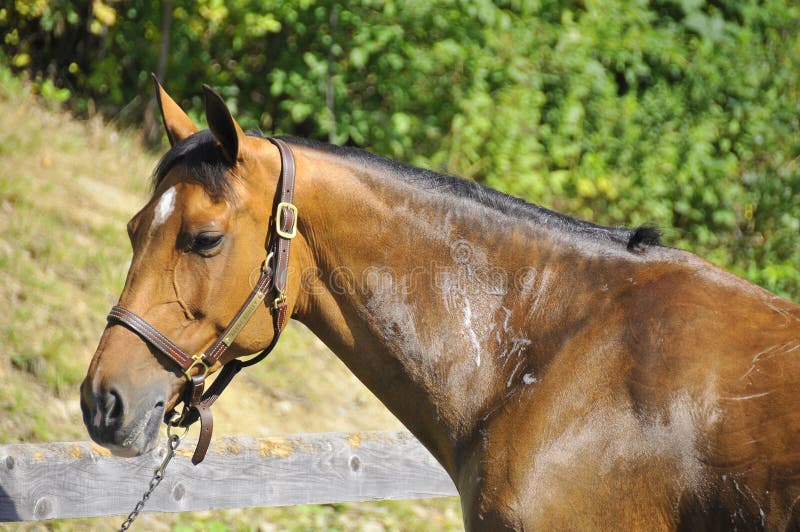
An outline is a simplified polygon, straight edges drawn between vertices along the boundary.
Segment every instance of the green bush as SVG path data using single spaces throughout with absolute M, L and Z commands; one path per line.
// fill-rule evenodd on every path
M 800 6 L 793 0 L 575 0 L 437 1 L 359 0 L 345 4 L 328 0 L 177 0 L 163 3 L 172 17 L 165 85 L 197 117 L 202 116 L 201 83 L 217 86 L 245 126 L 362 146 L 390 157 L 471 178 L 573 215 L 615 225 L 651 223 L 664 229 L 669 244 L 691 249 L 785 296 L 800 297 L 800 200 L 800 74 Z M 144 0 L 87 3 L 79 8 L 67 1 L 20 1 L 0 10 L 0 27 L 6 35 L 2 48 L 9 65 L 26 71 L 57 99 L 71 96 L 67 103 L 80 113 L 98 109 L 124 121 L 139 120 L 150 95 L 148 73 L 157 69 L 163 13 Z

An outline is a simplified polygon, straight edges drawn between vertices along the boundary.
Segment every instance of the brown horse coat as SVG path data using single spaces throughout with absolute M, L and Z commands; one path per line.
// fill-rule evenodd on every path
M 574 220 L 458 179 L 408 167 L 362 152 L 289 139 L 296 158 L 299 235 L 294 239 L 287 295 L 292 315 L 318 335 L 442 463 L 459 488 L 467 529 L 784 529 L 797 527 L 795 504 L 800 496 L 800 416 L 797 391 L 800 380 L 800 308 L 689 253 L 657 245 L 653 231 L 606 228 Z M 184 113 L 162 90 L 162 110 L 172 148 L 159 165 L 153 198 L 128 224 L 135 255 L 120 300 L 190 352 L 199 352 L 211 343 L 235 313 L 263 259 L 280 164 L 277 149 L 260 137 L 244 135 L 225 107 L 209 103 L 210 131 L 199 132 Z M 120 453 L 140 453 L 153 447 L 161 417 L 177 400 L 186 379 L 164 357 L 122 325 L 110 325 L 104 333 L 82 388 L 83 413 L 92 438 Z M 233 346 L 235 357 L 262 349 L 273 338 L 269 310 L 263 307 Z

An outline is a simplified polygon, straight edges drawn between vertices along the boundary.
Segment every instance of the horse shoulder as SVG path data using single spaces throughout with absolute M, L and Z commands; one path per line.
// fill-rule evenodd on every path
M 797 480 L 800 467 L 800 394 L 796 393 L 800 378 L 800 307 L 695 257 L 661 268 L 661 274 L 644 283 L 628 297 L 626 337 L 632 356 L 627 385 L 638 410 L 646 415 L 669 418 L 680 413 L 669 411 L 676 397 L 687 397 L 686 410 L 690 412 L 697 428 L 696 439 L 700 462 L 705 464 L 700 481 L 684 516 L 687 522 L 697 518 L 730 526 L 783 526 L 792 516 L 800 489 Z
M 668 530 L 675 528 L 677 520 L 674 502 L 680 498 L 681 488 L 674 479 L 681 476 L 684 465 L 659 443 L 644 441 L 649 436 L 625 401 L 601 397 L 604 393 L 590 393 L 574 400 L 583 404 L 580 413 L 564 416 L 564 403 L 572 399 L 555 392 L 555 386 L 548 390 L 524 389 L 486 422 L 462 469 L 460 488 L 465 518 L 477 529 L 609 529 L 621 526 L 628 529 Z M 661 426 L 662 440 L 670 428 Z

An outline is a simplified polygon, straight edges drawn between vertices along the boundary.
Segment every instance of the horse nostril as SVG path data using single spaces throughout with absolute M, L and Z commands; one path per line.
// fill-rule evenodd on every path
M 123 406 L 123 402 L 119 393 L 115 389 L 109 390 L 105 396 L 105 400 L 104 409 L 106 412 L 104 419 L 104 424 L 109 427 L 117 425 L 121 422 L 124 413 Z

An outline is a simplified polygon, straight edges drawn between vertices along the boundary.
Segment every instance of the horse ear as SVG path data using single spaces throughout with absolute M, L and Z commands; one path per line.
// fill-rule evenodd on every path
M 243 131 L 233 117 L 221 96 L 213 89 L 207 85 L 203 85 L 206 96 L 206 112 L 209 128 L 214 137 L 220 145 L 228 161 L 232 164 L 236 164 L 239 153 L 239 148 L 243 141 L 245 136 Z
M 155 92 L 168 138 L 171 146 L 190 136 L 198 131 L 198 130 L 191 120 L 175 101 L 168 95 L 159 82 L 155 74 L 151 74 L 154 84 Z

